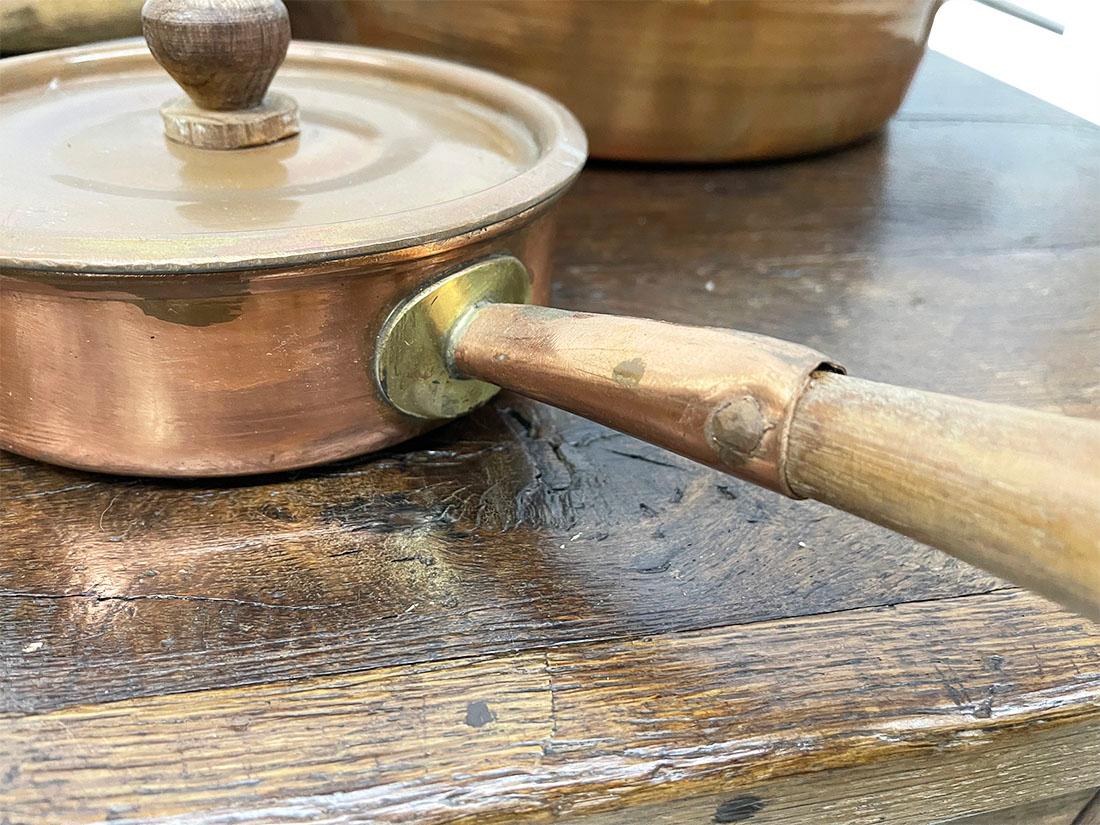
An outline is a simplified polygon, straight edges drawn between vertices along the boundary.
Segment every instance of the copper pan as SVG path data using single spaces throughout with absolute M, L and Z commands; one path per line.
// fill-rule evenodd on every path
M 943 0 L 457 0 L 288 0 L 295 37 L 356 43 L 428 54 L 483 67 L 523 81 L 559 99 L 577 115 L 588 133 L 592 155 L 600 158 L 653 161 L 721 161 L 787 157 L 849 144 L 878 130 L 896 112 L 922 56 L 934 13 Z
M 112 213 L 99 238 L 72 239 L 73 225 L 99 227 L 99 217 L 38 204 L 49 220 L 22 222 L 15 209 L 6 214 L 0 317 L 0 446 L 30 456 L 84 469 L 148 475 L 229 475 L 277 471 L 337 459 L 397 443 L 488 401 L 500 386 L 566 408 L 792 498 L 815 498 L 929 543 L 1050 596 L 1090 616 L 1100 615 L 1100 424 L 859 380 L 810 347 L 751 334 L 549 309 L 548 257 L 555 199 L 581 168 L 584 144 L 578 124 L 556 102 L 501 77 L 436 61 L 350 47 L 293 46 L 287 64 L 288 87 L 320 96 L 325 85 L 347 90 L 369 75 L 372 96 L 399 87 L 398 102 L 423 94 L 435 105 L 460 88 L 462 116 L 494 106 L 489 123 L 531 135 L 522 170 L 460 197 L 404 208 L 386 219 L 311 223 L 330 207 L 316 186 L 292 204 L 304 227 L 229 232 L 225 224 L 255 216 L 224 209 L 225 181 L 213 181 L 214 201 L 206 197 L 211 169 L 235 169 L 234 187 L 262 186 L 283 153 L 327 138 L 305 99 L 302 118 L 287 94 L 264 97 L 266 81 L 283 57 L 289 35 L 276 3 L 258 0 L 233 4 L 251 16 L 222 21 L 232 10 L 214 0 L 193 0 L 202 13 L 176 18 L 160 11 L 180 0 L 157 0 L 146 5 L 149 44 L 185 87 L 201 81 L 208 98 L 248 92 L 245 110 L 205 108 L 174 100 L 161 109 L 169 135 L 196 144 L 179 149 L 138 136 L 129 153 L 180 151 L 190 201 L 142 200 L 151 215 Z M 132 41 L 110 46 L 20 58 L 4 67 L 9 127 L 42 116 L 37 98 L 94 110 L 96 129 L 135 128 L 108 103 L 164 93 L 149 53 Z M 142 240 L 126 234 L 181 212 L 190 233 Z M 81 177 L 75 203 L 113 204 L 121 184 L 92 186 Z M 64 145 L 97 172 L 121 177 L 145 172 L 82 159 L 82 131 Z M 28 169 L 4 172 L 30 188 L 41 171 L 28 161 Z M 300 136 L 259 149 L 229 148 L 300 131 Z M 482 132 L 467 130 L 450 151 L 466 151 Z M 433 170 L 423 187 L 460 185 Z M 268 201 L 275 188 L 252 208 L 286 209 Z M 188 51 L 172 52 L 180 36 L 181 25 Z M 336 153 L 321 166 L 327 170 L 343 161 Z M 40 184 L 60 194 L 55 176 Z M 216 226 L 196 236 L 196 221 Z

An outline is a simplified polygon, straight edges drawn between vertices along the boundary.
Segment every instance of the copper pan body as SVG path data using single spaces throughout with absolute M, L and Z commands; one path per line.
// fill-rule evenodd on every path
M 504 252 L 522 259 L 532 276 L 534 300 L 547 302 L 552 204 L 547 203 L 477 232 L 384 254 L 305 267 L 171 275 L 2 272 L 0 280 L 0 448 L 70 467 L 123 474 L 163 476 L 224 476 L 278 471 L 326 462 L 384 448 L 439 424 L 402 416 L 382 398 L 372 373 L 375 343 L 382 324 L 395 306 L 422 285 L 467 262 Z
M 932 19 L 940 0 L 493 0 L 288 0 L 295 37 L 367 44 L 433 55 L 491 69 L 534 86 L 563 102 L 579 117 L 589 137 L 591 155 L 602 158 L 651 161 L 729 161 L 794 156 L 848 144 L 876 131 L 896 112 L 923 54 Z

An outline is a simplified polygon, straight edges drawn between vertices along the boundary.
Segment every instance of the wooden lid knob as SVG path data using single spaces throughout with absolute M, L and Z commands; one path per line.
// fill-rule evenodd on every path
M 167 135 L 173 140 L 205 148 L 232 149 L 272 142 L 297 133 L 297 105 L 286 95 L 266 94 L 269 85 L 286 54 L 290 39 L 289 15 L 281 0 L 146 0 L 142 11 L 143 33 L 153 56 L 191 98 L 170 102 L 161 109 Z

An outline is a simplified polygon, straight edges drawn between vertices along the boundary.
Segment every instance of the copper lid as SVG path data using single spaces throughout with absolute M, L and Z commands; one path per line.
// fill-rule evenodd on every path
M 491 73 L 425 57 L 371 49 L 293 42 L 271 90 L 297 100 L 301 133 L 264 146 L 220 151 L 181 144 L 167 138 L 158 110 L 181 92 L 139 39 L 0 60 L 0 177 L 5 195 L 0 217 L 0 265 L 22 269 L 111 273 L 193 272 L 294 265 L 401 249 L 492 225 L 556 195 L 579 171 L 585 159 L 585 139 L 579 124 L 564 107 L 533 89 Z

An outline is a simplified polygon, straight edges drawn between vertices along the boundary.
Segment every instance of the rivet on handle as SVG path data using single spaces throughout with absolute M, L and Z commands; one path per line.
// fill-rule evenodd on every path
M 160 109 L 167 137 L 177 142 L 207 149 L 234 149 L 267 144 L 299 133 L 297 104 L 290 96 L 266 91 L 286 54 L 290 39 L 289 15 L 281 0 L 147 0 L 142 10 L 143 34 L 154 57 L 188 95 L 168 102 Z

